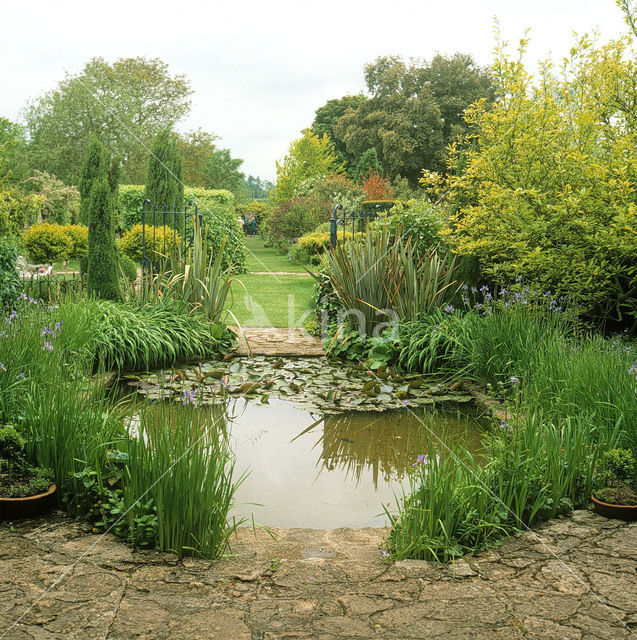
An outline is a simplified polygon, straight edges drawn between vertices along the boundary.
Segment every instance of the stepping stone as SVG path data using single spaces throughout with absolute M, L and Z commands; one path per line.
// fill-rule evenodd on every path
M 304 328 L 248 328 L 240 329 L 236 327 L 228 327 L 238 335 L 237 355 L 246 355 L 293 356 L 316 357 L 325 355 L 320 338 L 312 337 Z

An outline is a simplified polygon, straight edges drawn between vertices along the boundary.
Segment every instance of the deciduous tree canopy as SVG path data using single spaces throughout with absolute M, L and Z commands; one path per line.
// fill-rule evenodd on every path
M 160 129 L 180 120 L 189 112 L 191 88 L 186 78 L 181 75 L 170 76 L 167 64 L 158 59 L 136 58 L 117 59 L 112 65 L 101 58 L 93 58 L 78 75 L 68 75 L 56 87 L 39 98 L 28 108 L 25 115 L 30 139 L 30 160 L 32 167 L 55 175 L 69 184 L 76 184 L 79 177 L 83 154 L 91 135 L 97 136 L 122 163 L 122 176 L 125 182 L 142 183 L 146 171 L 148 151 L 154 137 Z

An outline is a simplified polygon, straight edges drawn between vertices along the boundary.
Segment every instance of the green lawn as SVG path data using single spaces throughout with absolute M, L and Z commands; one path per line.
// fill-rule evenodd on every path
M 232 286 L 228 306 L 240 324 L 246 327 L 301 327 L 308 318 L 308 309 L 315 282 L 301 266 L 291 263 L 286 256 L 278 255 L 274 249 L 264 247 L 264 241 L 259 237 L 246 237 L 247 255 L 247 274 L 236 277 L 244 286 L 235 280 Z M 224 321 L 229 324 L 236 324 L 235 319 L 228 314 Z M 278 272 L 287 272 L 301 275 L 273 275 Z M 274 272 L 272 273 L 254 273 L 252 272 Z
M 270 248 L 265 248 L 263 239 L 257 236 L 246 237 L 247 259 L 247 271 L 251 272 L 255 271 L 260 272 L 266 271 L 304 273 L 305 271 L 302 267 L 291 262 L 287 256 L 278 255 L 274 249 Z
M 281 276 L 254 274 L 245 274 L 237 277 L 245 286 L 245 291 L 239 282 L 234 282 L 231 289 L 232 300 L 229 301 L 229 308 L 243 327 L 300 327 L 307 320 L 308 316 L 302 317 L 308 308 L 315 281 L 309 276 L 297 276 L 293 275 Z M 235 320 L 229 314 L 225 321 L 229 324 L 235 324 Z

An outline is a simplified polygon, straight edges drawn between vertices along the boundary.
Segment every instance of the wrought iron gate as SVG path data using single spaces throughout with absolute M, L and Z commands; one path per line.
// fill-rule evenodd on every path
M 147 250 L 147 235 L 151 230 L 146 227 L 152 227 L 152 253 L 156 255 L 160 252 L 163 256 L 167 256 L 167 248 L 166 237 L 172 230 L 173 238 L 172 247 L 177 246 L 177 236 L 180 240 L 180 247 L 182 254 L 192 245 L 194 230 L 192 222 L 193 216 L 197 218 L 199 223 L 199 228 L 203 228 L 203 216 L 199 213 L 196 201 L 192 200 L 187 202 L 183 210 L 163 208 L 159 209 L 147 198 L 143 203 L 142 214 L 142 277 L 151 275 L 156 269 L 160 261 L 149 257 Z M 162 248 L 157 247 L 156 237 L 158 228 L 162 228 Z
M 339 227 L 342 232 L 342 240 L 344 240 L 347 232 L 354 234 L 366 231 L 368 224 L 380 216 L 380 206 L 372 210 L 347 211 L 338 203 L 333 210 L 333 215 L 330 221 L 330 243 L 332 248 L 336 247 L 338 240 Z

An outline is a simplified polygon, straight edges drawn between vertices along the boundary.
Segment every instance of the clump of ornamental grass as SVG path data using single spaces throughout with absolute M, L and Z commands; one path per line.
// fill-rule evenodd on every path
M 395 559 L 412 558 L 445 561 L 469 551 L 483 548 L 502 537 L 587 504 L 593 486 L 594 472 L 600 455 L 615 446 L 620 434 L 619 426 L 610 432 L 582 416 L 551 422 L 539 413 L 530 413 L 516 423 L 499 425 L 485 443 L 485 452 L 482 460 L 476 460 L 462 447 L 441 451 L 437 443 L 429 442 L 427 452 L 417 457 L 409 480 L 410 490 L 400 503 L 398 516 L 388 513 L 392 529 L 388 537 L 389 554 Z

